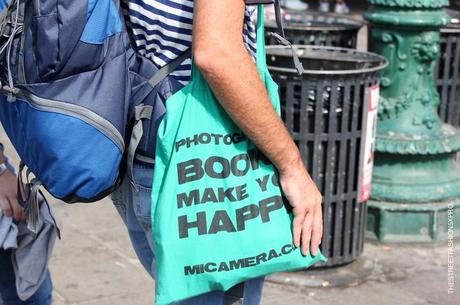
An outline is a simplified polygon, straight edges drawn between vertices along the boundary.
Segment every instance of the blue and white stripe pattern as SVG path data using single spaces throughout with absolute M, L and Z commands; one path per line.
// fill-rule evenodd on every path
M 132 29 L 135 42 L 139 53 L 150 59 L 160 68 L 177 57 L 192 45 L 192 29 L 194 0 L 123 0 L 122 5 L 125 16 L 127 16 L 127 24 Z M 245 11 L 243 34 L 244 43 L 251 54 L 255 57 L 256 47 L 256 32 L 254 19 L 256 6 L 248 6 Z M 171 74 L 176 79 L 184 84 L 190 80 L 191 68 L 191 61 L 189 58 Z

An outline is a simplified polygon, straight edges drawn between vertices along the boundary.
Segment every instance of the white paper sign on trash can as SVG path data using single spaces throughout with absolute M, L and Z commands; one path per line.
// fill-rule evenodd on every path
M 359 202 L 365 202 L 371 197 L 371 187 L 373 170 L 376 135 L 376 131 L 378 110 L 378 105 L 380 94 L 380 89 L 379 85 L 375 85 L 368 88 L 367 97 L 367 112 L 364 119 L 365 126 L 363 147 L 364 151 L 360 169 L 359 194 Z

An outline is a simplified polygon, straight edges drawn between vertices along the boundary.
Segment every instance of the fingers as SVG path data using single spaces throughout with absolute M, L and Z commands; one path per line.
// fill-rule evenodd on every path
M 311 252 L 314 257 L 318 254 L 318 250 L 319 246 L 321 243 L 323 231 L 323 227 L 322 210 L 320 205 L 315 211 L 313 219 L 312 231 L 311 240 L 311 247 L 312 251 Z
M 307 255 L 311 249 L 311 253 L 314 257 L 318 254 L 318 250 L 322 239 L 323 229 L 322 208 L 320 204 L 314 207 L 313 209 L 300 211 L 294 211 L 297 209 L 294 209 L 293 232 L 293 242 L 296 247 L 301 247 L 301 251 L 303 255 Z
M 309 211 L 306 215 L 302 228 L 302 252 L 304 256 L 308 255 L 310 247 L 311 236 L 312 232 L 313 215 L 313 211 Z
M 14 220 L 19 221 L 24 219 L 24 214 L 23 209 L 18 202 L 17 195 L 17 181 L 15 177 L 11 171 L 6 171 L 0 178 L 0 207 L 2 210 L 4 215 L 8 217 L 13 217 Z
M 9 203 L 12 210 L 13 218 L 14 220 L 19 221 L 24 219 L 24 215 L 22 207 L 19 204 L 16 198 L 13 199 L 9 198 Z
M 7 217 L 11 217 L 13 216 L 13 212 L 10 204 L 8 199 L 5 196 L 4 198 L 0 198 L 0 208 L 5 216 Z
M 0 208 L 5 216 L 8 217 L 12 217 L 14 220 L 19 221 L 24 220 L 25 217 L 23 209 L 18 203 L 16 198 L 3 197 L 1 200 L 0 204 Z
M 304 212 L 298 213 L 294 207 L 294 211 L 293 211 L 295 216 L 293 220 L 293 242 L 295 246 L 296 247 L 300 247 L 300 243 L 301 239 L 302 229 L 305 217 L 305 213 Z

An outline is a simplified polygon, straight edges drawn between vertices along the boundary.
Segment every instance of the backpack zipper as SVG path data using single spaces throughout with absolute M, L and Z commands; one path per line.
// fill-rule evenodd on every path
M 90 125 L 96 128 L 114 142 L 122 153 L 125 149 L 124 139 L 120 132 L 106 119 L 83 107 L 67 103 L 42 98 L 28 92 L 21 90 L 19 90 L 16 96 L 19 98 L 23 97 L 25 102 L 38 110 L 39 110 L 67 115 L 81 119 Z

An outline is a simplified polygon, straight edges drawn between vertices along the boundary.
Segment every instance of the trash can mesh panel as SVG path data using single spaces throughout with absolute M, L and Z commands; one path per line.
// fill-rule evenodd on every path
M 327 266 L 335 266 L 345 264 L 354 260 L 362 253 L 367 209 L 366 202 L 359 202 L 359 195 L 360 164 L 363 151 L 362 146 L 367 108 L 368 88 L 379 84 L 378 70 L 387 64 L 382 58 L 370 53 L 362 53 L 351 50 L 328 48 L 305 47 L 299 51 L 300 59 L 308 70 L 300 77 L 294 69 L 281 67 L 293 65 L 287 61 L 289 57 L 277 48 L 267 48 L 267 59 L 273 79 L 278 83 L 281 102 L 281 116 L 299 149 L 305 164 L 315 182 L 323 195 L 324 228 L 322 246 L 322 251 L 329 258 Z M 335 63 L 325 64 L 329 59 Z

